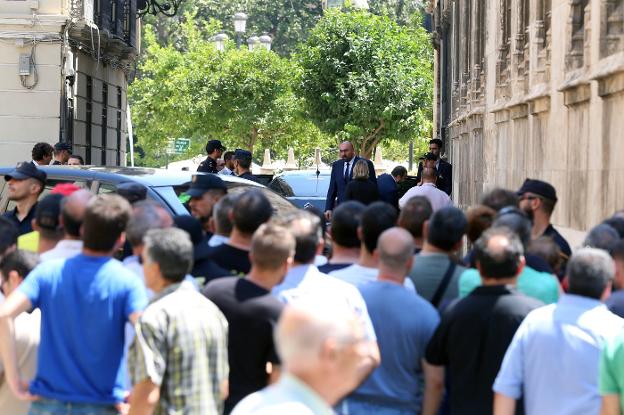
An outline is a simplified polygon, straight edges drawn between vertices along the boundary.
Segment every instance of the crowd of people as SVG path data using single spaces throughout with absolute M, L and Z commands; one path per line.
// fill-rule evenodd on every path
M 347 197 L 352 194 L 373 196 L 374 167 L 367 160 L 354 157 L 351 143 L 342 143 L 326 213 L 302 209 L 277 215 L 264 193 L 253 189 L 233 195 L 218 174 L 195 174 L 186 194 L 191 215 L 173 217 L 165 207 L 147 198 L 146 189 L 135 183 L 120 184 L 116 194 L 95 195 L 70 184 L 57 185 L 41 199 L 47 175 L 30 162 L 21 163 L 5 177 L 14 208 L 0 218 L 0 289 L 5 297 L 0 307 L 0 414 L 342 414 L 549 414 L 621 414 L 624 405 L 624 212 L 618 212 L 591 230 L 575 253 L 550 221 L 558 200 L 555 187 L 543 181 L 528 178 L 518 190 L 493 189 L 465 213 L 442 197 L 446 171 L 438 160 L 423 160 L 421 189 L 391 203 L 370 198 L 366 203 Z M 239 154 L 233 167 L 239 173 L 243 155 Z M 216 155 L 224 146 L 209 144 Z

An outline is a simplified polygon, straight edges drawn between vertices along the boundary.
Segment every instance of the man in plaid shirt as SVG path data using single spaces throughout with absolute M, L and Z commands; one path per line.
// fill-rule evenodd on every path
M 227 393 L 228 367 L 227 344 L 227 320 L 215 305 L 195 290 L 192 284 L 183 281 L 193 264 L 193 246 L 187 233 L 178 229 L 151 229 L 144 239 L 145 244 L 143 262 L 146 286 L 157 293 L 136 325 L 136 337 L 129 354 L 129 369 L 134 386 L 130 399 L 130 414 L 168 414 L 173 413 L 196 414 L 221 414 L 223 410 L 223 401 Z

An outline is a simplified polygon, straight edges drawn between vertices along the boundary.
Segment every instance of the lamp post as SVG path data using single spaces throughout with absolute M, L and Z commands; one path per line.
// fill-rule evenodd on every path
M 233 18 L 236 36 L 237 48 L 240 48 L 242 41 L 242 36 L 246 30 L 246 24 L 248 17 L 245 13 L 240 12 L 235 14 Z
M 272 39 L 269 35 L 265 34 L 261 36 L 260 35 L 259 40 L 260 44 L 268 51 L 272 50 L 271 49 L 272 43 Z
M 221 33 L 216 35 L 213 39 L 214 42 L 217 50 L 221 52 L 225 51 L 225 45 L 226 41 L 230 38 L 224 33 Z
M 251 36 L 247 41 L 249 51 L 253 51 L 257 45 L 258 46 L 260 43 L 260 38 L 256 36 Z

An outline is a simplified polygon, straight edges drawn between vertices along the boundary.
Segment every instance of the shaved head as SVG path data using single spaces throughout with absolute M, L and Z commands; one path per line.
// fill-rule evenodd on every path
M 339 149 L 340 158 L 344 160 L 351 160 L 355 155 L 355 151 L 354 147 L 352 143 L 348 141 L 345 141 L 340 144 Z
M 435 183 L 435 182 L 437 178 L 435 169 L 430 167 L 424 167 L 422 171 L 422 176 L 423 182 L 430 183 Z
M 88 203 L 94 196 L 92 193 L 85 189 L 81 189 L 74 192 L 70 195 L 64 198 L 61 205 L 61 216 L 65 233 L 72 237 L 80 237 L 80 228 L 84 219 L 85 214 Z
M 406 271 L 410 268 L 415 246 L 414 245 L 413 238 L 411 234 L 403 228 L 393 227 L 383 232 L 379 238 L 377 247 L 379 254 L 379 258 L 380 268 L 389 271 L 393 271 L 398 274 L 405 276 Z

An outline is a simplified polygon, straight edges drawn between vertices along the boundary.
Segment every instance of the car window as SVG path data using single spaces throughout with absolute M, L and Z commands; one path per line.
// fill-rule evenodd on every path
M 39 197 L 39 201 L 40 200 L 50 193 L 55 186 L 59 184 L 73 184 L 81 188 L 89 190 L 90 188 L 90 181 L 79 179 L 66 178 L 62 179 L 52 178 L 48 177 L 45 187 L 43 191 Z M 9 201 L 5 211 L 8 211 L 14 209 L 16 204 L 14 201 Z
M 285 197 L 324 197 L 327 193 L 329 187 L 330 179 L 330 175 L 321 175 L 317 176 L 313 171 L 308 175 L 285 175 L 277 177 L 273 180 L 269 186 L 269 188 L 282 195 Z
M 98 188 L 98 194 L 105 194 L 112 193 L 116 193 L 116 188 L 114 185 L 106 183 L 100 183 L 99 187 Z

